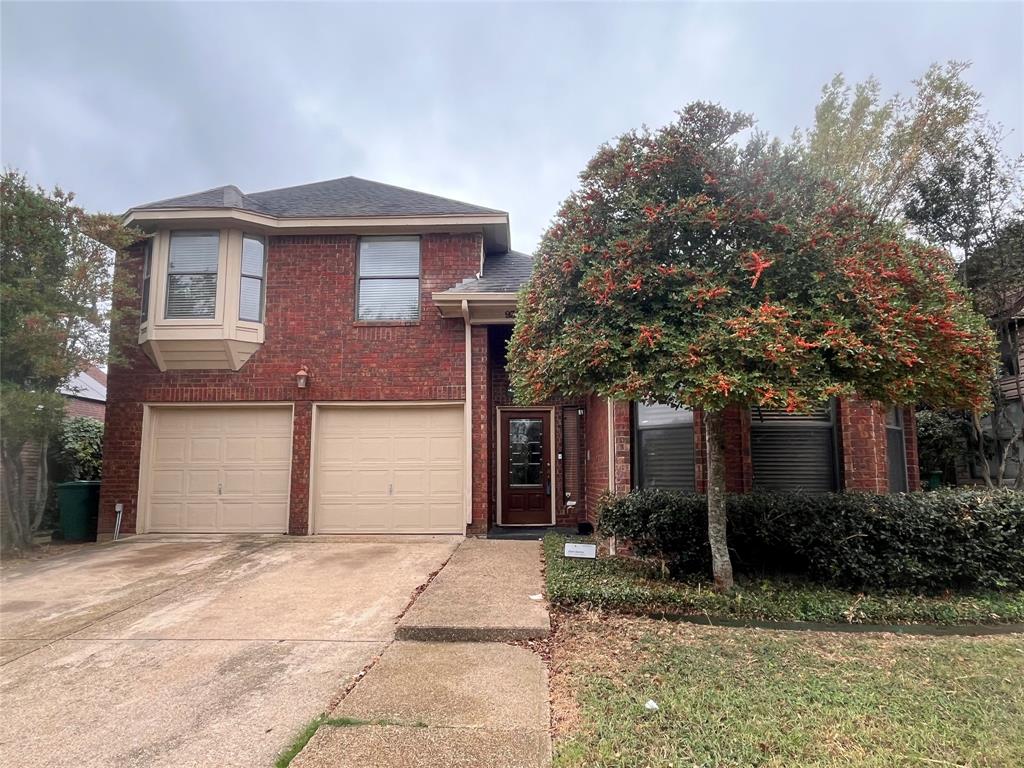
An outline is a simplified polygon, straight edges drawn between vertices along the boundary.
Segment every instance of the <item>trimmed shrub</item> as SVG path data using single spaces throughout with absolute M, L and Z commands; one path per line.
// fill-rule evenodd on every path
M 937 492 L 885 495 L 855 493 L 814 495 L 797 493 L 733 495 L 728 498 L 729 539 L 735 570 L 749 574 L 774 573 L 794 575 L 845 588 L 884 588 L 938 591 L 946 589 L 1007 588 L 1024 586 L 1024 493 L 1007 490 L 974 490 L 952 489 Z M 600 531 L 629 540 L 638 556 L 658 560 L 673 574 L 706 573 L 709 566 L 705 497 L 644 488 L 619 497 L 606 497 L 600 506 Z

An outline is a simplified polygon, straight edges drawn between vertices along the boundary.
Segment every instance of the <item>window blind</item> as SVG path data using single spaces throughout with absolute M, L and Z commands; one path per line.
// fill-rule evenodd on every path
M 243 235 L 242 247 L 239 307 L 239 319 L 256 322 L 262 322 L 263 315 L 265 260 L 265 244 L 263 239 Z
M 664 404 L 639 404 L 635 405 L 635 460 L 637 467 L 637 483 L 639 487 L 694 492 L 696 485 L 693 413 L 689 409 L 677 408 Z
M 751 453 L 754 488 L 762 490 L 799 490 L 821 493 L 837 490 L 835 463 L 834 430 L 831 403 L 806 413 L 788 413 L 783 410 L 753 408 L 751 416 Z
M 418 237 L 388 237 L 384 238 L 364 238 L 360 240 L 358 263 L 359 289 L 357 317 L 361 320 L 416 320 L 419 316 L 420 241 Z
M 219 232 L 173 232 L 171 236 L 168 269 L 167 301 L 165 314 L 167 318 L 214 318 L 216 307 L 217 272 L 219 257 Z

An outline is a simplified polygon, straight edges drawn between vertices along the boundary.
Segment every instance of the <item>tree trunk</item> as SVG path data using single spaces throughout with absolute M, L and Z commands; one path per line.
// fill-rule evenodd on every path
M 708 468 L 707 491 L 708 513 L 708 531 L 714 581 L 716 590 L 722 592 L 730 591 L 734 585 L 733 572 L 727 542 L 726 488 L 725 477 L 725 430 L 724 415 L 722 411 L 710 412 L 705 411 L 704 421 L 707 438 Z
M 18 445 L 16 450 L 2 450 L 3 472 L 3 491 L 7 502 L 10 539 L 4 544 L 9 544 L 13 549 L 23 551 L 31 547 L 32 542 L 31 515 L 30 505 L 24 492 L 25 474 L 21 451 L 22 445 Z

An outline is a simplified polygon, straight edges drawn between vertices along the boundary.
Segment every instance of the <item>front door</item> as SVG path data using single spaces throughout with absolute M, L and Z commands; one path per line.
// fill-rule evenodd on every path
M 500 416 L 501 436 L 501 486 L 502 502 L 501 523 L 511 525 L 551 525 L 550 413 L 546 411 L 502 411 Z

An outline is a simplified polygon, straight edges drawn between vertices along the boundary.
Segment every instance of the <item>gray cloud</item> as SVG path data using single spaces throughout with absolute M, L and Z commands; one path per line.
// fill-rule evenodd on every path
M 231 182 L 250 192 L 352 174 L 505 209 L 511 213 L 514 246 L 530 251 L 596 145 L 640 123 L 659 125 L 690 99 L 709 99 L 756 114 L 762 128 L 783 135 L 809 123 L 821 85 L 839 70 L 855 81 L 874 73 L 888 90 L 910 91 L 912 82 L 932 61 L 956 58 L 974 61 L 968 77 L 984 93 L 991 115 L 1014 130 L 1006 149 L 1020 153 L 1024 86 L 1024 6 L 1016 3 L 933 3 L 896 4 L 782 3 L 645 5 L 353 4 L 2 4 L 2 159 L 40 183 L 73 189 L 87 208 L 121 211 L 132 205 Z

